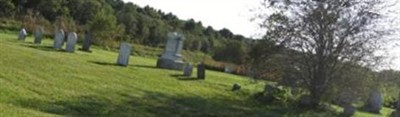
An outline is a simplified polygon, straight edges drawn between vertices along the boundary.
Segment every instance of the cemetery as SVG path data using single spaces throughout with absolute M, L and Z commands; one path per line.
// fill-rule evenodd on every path
M 92 1 L 88 0 L 38 1 L 28 1 L 0 0 L 0 117 L 51 117 L 55 116 L 78 117 L 243 117 L 400 117 L 400 71 L 385 65 L 391 62 L 383 55 L 378 55 L 389 51 L 381 50 L 386 41 L 396 46 L 395 42 L 390 42 L 397 39 L 395 22 L 388 22 L 400 17 L 392 17 L 385 12 L 374 9 L 379 7 L 380 0 L 353 1 L 282 1 L 268 0 L 258 3 L 261 13 L 251 20 L 258 21 L 263 33 L 256 36 L 237 34 L 226 27 L 214 27 L 204 22 L 193 19 L 183 19 L 173 14 L 148 6 L 140 6 L 126 0 L 106 0 Z M 223 24 L 229 24 L 225 13 L 220 13 Z M 250 30 L 242 26 L 242 30 Z M 208 11 L 207 14 L 216 14 Z
M 185 74 L 183 71 L 164 69 L 160 69 L 156 67 L 157 59 L 146 58 L 137 56 L 131 56 L 120 61 L 123 65 L 130 64 L 126 67 L 114 66 L 115 62 L 119 56 L 117 52 L 113 52 L 92 48 L 93 53 L 89 53 L 77 51 L 72 55 L 67 52 L 37 48 L 30 48 L 28 42 L 33 42 L 33 37 L 27 37 L 25 42 L 16 42 L 17 35 L 11 34 L 0 33 L 0 50 L 1 66 L 15 66 L 11 69 L 4 67 L 0 67 L 1 75 L 1 98 L 6 98 L 12 96 L 17 96 L 9 101 L 0 101 L 0 115 L 19 116 L 43 116 L 64 115 L 77 116 L 81 115 L 90 116 L 126 116 L 130 115 L 147 116 L 172 115 L 184 116 L 190 113 L 175 113 L 182 110 L 191 111 L 201 109 L 201 112 L 191 113 L 201 116 L 221 115 L 220 111 L 224 111 L 226 116 L 248 115 L 247 113 L 275 115 L 253 106 L 247 106 L 240 101 L 233 100 L 247 100 L 247 96 L 234 93 L 226 93 L 234 83 L 247 84 L 251 82 L 239 76 L 226 74 L 221 72 L 207 71 L 206 80 L 187 81 L 171 76 L 171 74 Z M 243 94 L 248 94 L 262 87 L 262 84 L 249 84 L 241 89 Z M 53 40 L 44 38 L 40 46 L 46 47 L 54 45 Z M 246 108 L 253 108 L 250 110 L 231 107 L 224 107 L 229 104 L 233 104 L 240 105 Z M 190 67 L 193 71 L 192 77 L 196 77 L 196 67 Z M 20 85 L 26 87 L 23 89 L 12 89 L 16 85 Z M 217 98 L 212 101 L 203 100 L 202 97 Z M 20 82 L 18 84 L 14 84 L 3 79 Z M 47 74 L 37 73 L 36 70 L 45 71 Z M 120 44 L 122 48 L 129 46 L 129 45 Z M 217 99 L 222 97 L 230 100 L 221 100 Z M 259 104 L 245 101 L 252 105 L 257 105 Z M 99 109 L 108 113 L 98 113 Z M 16 61 L 11 58 L 22 58 Z M 53 105 L 57 107 L 51 108 L 46 108 Z M 6 92 L 16 92 L 10 95 Z M 190 102 L 180 103 L 185 100 Z M 74 37 L 75 33 L 69 33 Z M 130 63 L 124 63 L 127 59 Z M 16 70 L 21 69 L 24 73 Z M 21 54 L 10 54 L 16 52 Z M 35 61 L 34 63 L 24 61 Z
M 135 92 L 145 92 L 154 95 L 165 95 L 154 92 L 150 93 L 148 89 L 163 89 L 167 87 L 172 88 L 168 85 L 179 85 L 167 91 L 169 95 L 183 91 L 188 94 L 191 94 L 200 91 L 200 93 L 206 93 L 210 91 L 223 92 L 230 89 L 234 93 L 223 93 L 226 97 L 245 99 L 249 97 L 245 96 L 237 96 L 237 93 L 250 93 L 262 87 L 260 83 L 253 84 L 240 76 L 230 75 L 222 72 L 206 71 L 203 63 L 193 65 L 189 63 L 184 63 L 178 50 L 172 50 L 175 48 L 179 49 L 179 38 L 185 38 L 181 35 L 171 33 L 166 39 L 177 39 L 177 41 L 169 41 L 167 42 L 171 47 L 166 46 L 162 56 L 156 60 L 131 55 L 132 49 L 132 45 L 125 42 L 120 43 L 119 53 L 96 49 L 91 53 L 80 52 L 75 50 L 76 43 L 78 39 L 77 34 L 73 32 L 68 33 L 65 51 L 61 51 L 64 34 L 63 30 L 59 30 L 55 34 L 54 41 L 44 39 L 40 46 L 53 46 L 55 53 L 50 51 L 45 51 L 38 49 L 32 49 L 21 46 L 24 42 L 13 42 L 16 38 L 20 39 L 23 32 L 18 35 L 4 34 L 0 34 L 4 38 L 0 39 L 1 53 L 5 53 L 0 56 L 2 59 L 1 65 L 15 64 L 17 68 L 25 66 L 36 69 L 41 69 L 47 71 L 51 69 L 63 73 L 54 76 L 62 79 L 56 79 L 38 74 L 32 74 L 31 68 L 28 72 L 27 76 L 19 76 L 19 74 L 6 73 L 11 71 L 0 67 L 0 71 L 5 71 L 7 76 L 17 75 L 22 78 L 35 78 L 44 77 L 42 83 L 59 82 L 50 84 L 44 87 L 38 87 L 30 90 L 38 90 L 48 97 L 63 95 L 71 95 L 68 93 L 58 94 L 56 95 L 41 89 L 54 87 L 61 84 L 62 90 L 68 90 L 83 94 L 89 91 L 98 91 L 103 92 L 105 91 L 120 90 L 112 88 L 102 88 L 96 82 L 83 85 L 78 84 L 84 79 L 101 81 L 104 86 L 111 87 L 115 85 L 123 85 L 123 89 Z M 276 116 L 276 113 L 263 110 L 259 108 L 247 107 L 253 109 L 249 110 L 243 110 L 227 107 L 223 107 L 229 112 L 222 115 L 245 115 L 241 112 L 262 113 L 265 115 Z M 68 107 L 66 104 L 63 108 L 79 108 L 87 111 L 81 113 L 76 110 L 66 110 L 62 109 L 53 111 L 44 110 L 43 112 L 52 114 L 73 113 L 80 115 L 85 114 L 89 116 L 102 115 L 98 113 L 91 113 L 91 108 L 87 108 L 79 106 Z M 30 55 L 30 53 L 40 53 L 42 59 L 38 59 L 37 63 L 44 63 L 40 67 L 22 62 L 18 63 L 7 62 L 9 57 L 21 57 L 27 60 L 38 58 L 34 55 Z M 381 105 L 379 94 L 373 93 L 367 108 L 373 111 L 385 112 L 390 110 L 386 109 L 375 105 Z M 115 102 L 109 102 L 103 99 L 105 98 L 118 96 L 116 100 L 122 100 L 127 97 L 118 97 L 119 93 L 109 92 L 106 95 L 91 97 L 100 100 L 106 101 L 104 108 L 92 107 L 98 109 L 112 110 L 116 107 L 109 106 Z M 205 106 L 198 105 L 199 102 L 190 102 L 198 108 L 204 108 L 203 112 L 209 113 L 213 114 L 212 108 L 222 108 L 215 104 L 224 103 L 234 104 L 237 102 L 227 102 L 222 100 L 217 102 L 207 101 L 213 105 Z M 19 105 L 19 106 L 31 108 L 39 108 L 43 103 L 52 104 L 45 98 L 27 98 L 30 100 L 20 100 L 27 101 L 41 102 L 41 104 L 29 105 Z M 20 113 L 14 113 L 6 110 L 2 112 L 13 115 L 43 115 L 39 113 L 33 113 L 29 111 L 23 111 Z M 157 114 L 169 114 L 173 113 L 175 109 L 171 110 L 173 106 L 167 103 L 163 107 L 169 110 Z M 138 107 L 142 108 L 153 109 L 140 101 L 136 101 Z M 148 98 L 140 98 L 128 93 L 123 95 L 129 96 L 133 100 L 144 100 Z M 172 63 L 166 64 L 162 64 L 168 66 L 160 66 L 159 61 L 166 61 L 162 59 L 167 59 Z M 198 90 L 193 87 L 204 88 L 203 83 L 210 85 L 214 85 L 209 88 Z M 174 101 L 179 101 L 179 98 L 189 98 L 191 101 L 190 97 L 167 97 Z M 198 80 L 194 82 L 184 81 L 185 78 L 189 79 L 194 76 Z M 131 110 L 127 113 L 134 114 L 144 114 L 144 112 Z M 85 77 L 77 76 L 73 74 L 86 74 L 88 73 L 95 73 Z M 25 42 L 29 41 L 35 41 L 36 37 L 26 37 Z M 121 105 L 122 109 L 137 108 L 127 105 Z M 171 74 L 182 74 L 183 78 L 172 77 Z M 52 65 L 64 66 L 62 69 L 53 69 Z M 348 108 L 353 110 L 345 109 L 347 113 L 354 113 L 354 108 Z M 124 114 L 117 111 L 110 113 L 120 116 Z M 16 55 L 6 54 L 18 51 L 23 53 Z M 90 97 L 73 97 L 77 100 L 81 100 Z M 79 68 L 71 71 L 64 68 L 72 67 Z M 149 103 L 157 103 L 161 104 L 165 103 L 154 100 Z M 144 84 L 139 82 L 150 82 L 147 80 L 155 80 L 148 84 Z M 178 107 L 181 108 L 192 108 L 188 105 L 181 105 L 186 107 Z M 87 103 L 85 102 L 61 102 L 66 103 Z M 80 86 L 79 90 L 74 88 L 69 86 Z M 224 87 L 214 87 L 221 83 Z M 66 62 L 74 58 L 75 62 Z M 248 104 L 257 105 L 256 103 L 247 102 Z M 218 96 L 221 94 L 217 93 L 211 95 Z M 76 54 L 65 54 L 69 52 L 73 52 Z M 9 107 L 4 105 L 0 105 L 0 107 Z M 120 66 L 108 66 L 114 64 Z M 124 82 L 119 81 L 122 77 Z M 68 98 L 64 100 L 73 101 Z M 193 71 L 196 75 L 191 75 Z M 240 85 L 250 83 L 250 85 Z M 138 87 L 132 89 L 131 86 Z M 5 85 L 11 85 L 6 82 Z M 112 62 L 117 59 L 116 63 Z M 25 83 L 31 82 L 29 80 Z M 11 91 L 13 89 L 6 89 Z M 51 57 L 56 56 L 56 58 Z

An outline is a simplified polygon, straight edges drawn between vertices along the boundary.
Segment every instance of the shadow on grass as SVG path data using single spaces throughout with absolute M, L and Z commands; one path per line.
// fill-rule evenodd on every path
M 155 66 L 141 65 L 134 65 L 132 66 L 144 68 L 157 69 L 162 69 Z
M 374 112 L 368 111 L 368 108 L 364 106 L 359 106 L 361 107 L 357 107 L 357 111 L 370 114 L 372 115 L 381 116 L 383 115 L 382 112 Z
M 122 66 L 115 63 L 104 62 L 94 61 L 89 61 L 87 62 L 91 63 L 104 66 Z
M 180 74 L 173 74 L 169 76 L 174 77 L 179 80 L 186 81 L 190 81 L 201 80 L 195 77 L 190 77 Z
M 57 50 L 52 47 L 53 46 L 48 46 L 34 45 L 21 45 L 29 48 L 31 48 L 44 51 L 55 52 L 65 52 L 65 50 Z
M 235 99 L 237 98 L 222 97 L 207 99 L 197 96 L 173 96 L 157 92 L 143 91 L 144 95 L 137 97 L 132 94 L 125 93 L 121 94 L 102 94 L 105 95 L 114 95 L 120 98 L 107 98 L 102 96 L 90 95 L 78 97 L 72 97 L 65 100 L 56 100 L 52 101 L 43 99 L 29 99 L 15 100 L 14 105 L 43 112 L 65 116 L 79 117 L 86 116 L 113 116 L 117 117 L 134 116 L 176 116 L 208 117 L 231 116 L 254 116 L 258 117 L 281 116 L 282 115 L 260 108 L 260 106 L 250 101 L 245 101 L 249 103 L 243 103 L 243 100 Z

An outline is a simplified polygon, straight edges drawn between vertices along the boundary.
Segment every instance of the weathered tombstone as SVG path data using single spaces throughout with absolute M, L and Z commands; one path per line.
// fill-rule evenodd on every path
M 241 86 L 240 85 L 235 83 L 232 88 L 232 91 L 237 91 L 241 89 Z
M 120 45 L 119 56 L 117 62 L 118 65 L 124 66 L 128 66 L 129 62 L 129 60 L 131 52 L 131 45 L 129 43 L 123 42 Z
M 20 32 L 19 33 L 18 40 L 24 41 L 26 37 L 27 33 L 25 29 L 26 28 L 22 28 Z
M 374 113 L 380 113 L 381 108 L 382 110 L 383 99 L 382 94 L 378 91 L 375 91 L 371 92 L 367 101 L 367 103 L 366 108 L 365 106 L 366 111 Z
M 87 52 L 91 52 L 90 49 L 90 48 L 92 41 L 91 42 L 92 38 L 92 35 L 87 31 L 86 30 L 84 39 L 83 44 L 81 50 Z
M 68 34 L 68 38 L 66 46 L 66 51 L 69 52 L 74 52 L 75 50 L 75 46 L 78 39 L 77 34 L 75 32 L 71 32 Z
M 43 28 L 39 26 L 38 26 L 35 31 L 34 45 L 35 44 L 41 44 L 43 36 Z
M 182 59 L 182 55 L 180 54 L 183 46 L 183 41 L 185 40 L 184 36 L 179 34 L 175 32 L 176 33 L 172 33 L 168 34 L 168 38 L 166 46 L 164 52 L 157 62 L 157 67 L 162 68 L 177 70 L 183 70 L 184 66 L 184 63 Z
M 343 114 L 342 112 L 343 117 L 350 117 L 354 115 L 356 111 L 356 108 L 351 105 L 345 105 L 347 106 L 343 107 Z
M 189 77 L 192 75 L 193 67 L 191 64 L 187 64 L 184 69 L 184 76 Z
M 197 68 L 197 78 L 200 79 L 205 79 L 205 71 L 206 73 L 205 69 L 205 65 L 206 64 L 202 63 L 198 65 Z
M 64 40 L 65 34 L 63 30 L 61 29 L 57 31 L 55 35 L 54 44 L 54 48 L 58 50 L 62 49 L 62 45 Z

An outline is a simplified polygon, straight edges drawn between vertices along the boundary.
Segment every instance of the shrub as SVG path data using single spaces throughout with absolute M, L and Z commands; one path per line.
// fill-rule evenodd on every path
M 384 101 L 383 106 L 386 107 L 394 109 L 396 108 L 397 100 L 395 97 L 391 96 L 384 96 Z
M 282 104 L 291 104 L 293 103 L 295 99 L 293 97 L 291 93 L 291 89 L 288 87 L 281 86 L 277 86 L 266 84 L 263 92 L 262 92 L 255 94 L 255 98 L 259 101 L 265 103 Z

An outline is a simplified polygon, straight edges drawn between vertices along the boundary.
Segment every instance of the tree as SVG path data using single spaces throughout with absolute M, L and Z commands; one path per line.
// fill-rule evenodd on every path
M 232 38 L 234 34 L 228 29 L 224 28 L 219 31 L 219 32 L 222 36 L 223 37 L 228 38 Z
M 104 9 L 100 10 L 102 11 L 97 12 L 94 17 L 87 25 L 88 29 L 93 35 L 95 39 L 94 38 L 94 42 L 100 45 L 108 47 L 113 46 L 113 41 L 115 45 L 115 41 L 114 39 L 122 35 L 123 30 L 121 26 L 117 25 L 117 21 L 115 16 L 114 15 L 113 16 L 111 11 L 107 11 Z
M 0 16 L 10 16 L 14 13 L 12 12 L 15 12 L 15 7 L 13 3 L 12 4 L 12 0 L 0 0 Z
M 104 7 L 107 5 L 102 5 L 101 1 L 87 0 L 69 0 L 68 4 L 67 4 L 69 9 L 71 10 L 70 13 L 72 17 L 76 20 L 77 24 L 82 25 L 86 24 L 94 19 L 98 13 L 99 12 L 102 10 L 109 10 L 109 7 Z M 107 6 L 109 6 L 108 4 Z
M 217 60 L 218 61 L 224 61 L 233 63 L 237 64 L 241 64 L 244 62 L 246 55 L 246 50 L 244 46 L 244 43 L 239 41 L 229 41 L 225 44 L 224 44 L 225 46 L 217 48 L 215 51 L 216 51 L 213 57 L 213 59 Z
M 375 54 L 383 43 L 386 29 L 379 27 L 381 24 L 382 14 L 377 10 L 379 6 L 384 4 L 383 0 L 266 0 L 263 5 L 269 11 L 275 12 L 265 17 L 260 15 L 263 20 L 262 27 L 268 29 L 267 34 L 272 40 L 281 45 L 295 51 L 285 51 L 290 53 L 286 55 L 296 55 L 296 57 L 288 57 L 289 60 L 296 71 L 292 72 L 297 78 L 302 80 L 302 83 L 308 91 L 312 102 L 308 105 L 311 107 L 317 107 L 324 100 L 329 89 L 334 79 L 341 77 L 341 74 L 346 67 L 356 65 L 364 67 L 372 67 L 380 57 Z

